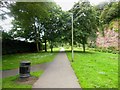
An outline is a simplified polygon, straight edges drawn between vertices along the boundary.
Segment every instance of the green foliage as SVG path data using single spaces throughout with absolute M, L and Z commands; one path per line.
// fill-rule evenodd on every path
M 52 44 L 50 45 L 54 45 L 53 41 L 54 42 L 57 41 L 60 33 L 61 23 L 60 19 L 61 13 L 62 12 L 60 7 L 55 4 L 57 3 L 51 2 L 16 2 L 16 3 L 11 5 L 10 9 L 15 19 L 12 23 L 13 23 L 14 26 L 10 33 L 11 33 L 12 36 L 17 37 L 21 37 L 26 39 L 27 40 L 33 40 L 35 43 L 36 41 L 37 51 L 39 51 L 39 47 L 38 49 L 39 44 L 37 43 L 41 42 L 40 43 L 44 42 L 47 43 L 48 42 Z M 46 48 L 46 43 L 45 45 Z
M 95 41 L 97 36 L 96 33 L 98 31 L 98 27 L 101 30 L 105 30 L 104 29 L 104 27 L 108 26 L 107 23 L 108 23 L 115 18 L 119 18 L 120 14 L 119 16 L 120 9 L 119 11 L 120 3 L 118 2 L 113 2 L 109 3 L 105 2 L 102 3 L 97 6 L 92 6 L 89 1 L 85 0 L 82 0 L 75 4 L 72 9 L 68 12 L 66 12 L 62 11 L 60 7 L 55 4 L 57 3 L 51 2 L 18 2 L 12 3 L 10 7 L 11 13 L 11 14 L 15 19 L 12 23 L 14 27 L 11 30 L 9 35 L 13 36 L 15 38 L 17 37 L 22 38 L 20 37 L 25 38 L 26 41 L 31 40 L 35 42 L 36 42 L 37 49 L 39 52 L 39 47 L 38 49 L 39 44 L 45 43 L 45 48 L 44 48 L 46 51 L 47 44 L 48 42 L 51 46 L 51 50 L 52 52 L 52 48 L 59 43 L 69 43 L 71 46 L 71 17 L 69 12 L 71 12 L 73 13 L 74 25 L 74 45 L 80 44 L 80 42 L 83 46 L 85 52 L 85 44 L 89 43 L 88 42 L 88 40 L 93 41 Z M 112 29 L 112 24 L 110 26 Z M 118 29 L 114 29 L 117 31 L 118 31 Z M 103 31 L 102 32 L 104 36 L 104 34 Z M 7 37 L 9 36 L 4 36 Z
M 120 26 L 119 21 L 120 23 L 120 18 L 117 18 L 113 19 L 113 20 L 109 22 L 108 28 L 112 29 L 110 30 L 114 29 L 115 33 L 116 32 L 120 31 L 118 30 L 119 28 L 118 27 Z
M 44 32 L 43 40 L 46 40 L 50 43 L 51 51 L 52 52 L 53 45 L 54 47 L 57 41 L 58 43 L 60 40 L 61 35 L 60 37 L 62 30 L 61 32 L 62 24 L 62 20 L 61 22 L 62 18 L 61 20 L 62 12 L 62 11 L 60 7 L 59 6 L 55 6 L 54 8 L 50 10 L 50 17 L 43 22 L 44 28 L 46 28 L 42 31 Z
M 74 18 L 74 29 L 75 27 L 74 32 L 74 40 L 79 43 L 83 44 L 84 52 L 85 50 L 85 44 L 87 44 L 87 41 L 89 37 L 91 37 L 96 38 L 97 24 L 96 19 L 97 21 L 97 15 L 94 8 L 90 5 L 90 2 L 78 2 L 80 3 L 76 3 L 72 9 L 71 11 L 73 12 Z
M 118 88 L 118 54 L 107 53 L 91 51 L 87 51 L 86 53 L 82 53 L 80 50 L 80 49 L 76 51 L 76 50 L 75 48 L 74 55 L 74 62 L 71 62 L 73 68 L 80 84 L 82 88 Z M 67 54 L 68 57 L 70 61 L 71 59 L 71 52 L 67 52 L 66 50 Z
M 37 35 L 36 37 L 37 33 L 35 32 L 39 31 L 37 26 L 40 25 L 41 21 L 45 19 L 43 18 L 49 17 L 49 15 L 47 11 L 49 10 L 49 6 L 48 3 L 42 2 L 37 3 L 35 2 L 16 2 L 15 4 L 11 4 L 11 5 L 10 9 L 12 14 L 15 19 L 13 22 L 13 26 L 14 26 L 12 31 L 11 32 L 14 37 L 22 37 L 27 39 L 31 39 L 32 41 L 32 39 L 36 41 Z M 35 27 L 35 22 L 38 25 L 36 26 Z
M 67 44 L 68 42 L 71 46 L 71 24 L 72 26 L 71 16 L 69 12 L 62 11 L 64 12 L 60 13 L 62 14 L 60 20 L 61 20 L 60 27 L 61 25 L 59 36 L 59 42 L 62 43 Z
M 120 2 L 112 2 L 107 5 L 106 6 L 101 14 L 100 19 L 101 17 L 101 19 L 104 23 L 108 23 L 112 20 L 116 18 L 120 17 Z
M 98 26 L 97 26 L 100 33 L 104 36 L 104 30 L 110 28 L 108 29 L 113 29 L 114 26 L 115 31 L 118 32 L 118 24 L 117 26 L 114 22 L 113 24 L 114 20 L 117 22 L 119 22 L 120 13 L 119 15 L 120 11 L 120 4 L 119 6 L 120 2 L 118 1 L 114 1 L 116 2 L 109 1 L 111 2 L 104 2 L 99 4 L 99 5 L 93 7 L 96 9 L 97 16 L 98 18 L 97 23 L 98 21 Z
M 10 32 L 11 34 L 14 38 L 16 37 L 20 37 L 25 38 L 26 42 L 27 40 L 31 40 L 35 42 L 36 42 L 37 51 L 39 52 L 39 43 L 41 43 L 41 36 L 42 32 L 41 28 L 42 24 L 41 26 L 42 21 L 44 21 L 47 17 L 48 19 L 50 15 L 48 14 L 50 14 L 49 11 L 55 4 L 46 2 L 17 2 L 13 4 L 12 3 L 10 7 L 11 13 L 13 16 L 15 20 L 12 22 L 13 26 L 13 28 Z
M 116 50 L 116 48 L 112 46 L 111 46 L 107 48 L 101 47 L 96 47 L 95 50 L 96 51 L 109 53 L 118 54 L 119 52 L 120 51 Z
M 12 40 L 13 39 L 11 35 L 9 33 L 2 31 L 0 31 L 0 32 L 2 35 L 2 40 L 6 40 L 7 39 Z

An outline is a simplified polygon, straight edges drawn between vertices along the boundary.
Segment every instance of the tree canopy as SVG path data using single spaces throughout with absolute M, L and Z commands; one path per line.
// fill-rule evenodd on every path
M 90 4 L 90 2 L 86 1 L 88 2 L 79 2 L 75 4 L 71 11 L 72 11 L 74 18 L 74 29 L 75 27 L 74 32 L 74 39 L 77 43 L 81 43 L 83 45 L 83 49 L 85 53 L 85 44 L 87 44 L 87 41 L 89 37 L 95 37 L 96 31 L 97 31 L 96 18 L 97 20 L 96 14 L 94 9 Z
M 101 28 L 103 29 L 104 24 L 107 24 L 112 20 L 120 17 L 120 2 L 111 2 L 107 3 L 107 2 L 100 3 L 100 4 L 96 6 L 92 6 L 88 0 L 83 0 L 74 4 L 74 5 L 71 10 L 67 11 L 62 11 L 60 7 L 54 2 L 20 2 L 6 3 L 2 1 L 1 0 L 0 5 L 5 7 L 9 9 L 10 10 L 9 15 L 13 16 L 14 18 L 14 20 L 12 22 L 13 26 L 12 31 L 11 29 L 8 35 L 9 35 L 13 38 L 24 38 L 26 42 L 27 41 L 32 41 L 36 43 L 37 51 L 39 51 L 39 46 L 43 43 L 45 43 L 45 51 L 47 51 L 47 43 L 50 43 L 51 53 L 53 48 L 56 43 L 69 43 L 71 46 L 71 26 L 72 24 L 71 17 L 70 13 L 73 13 L 74 33 L 74 44 L 82 44 L 84 53 L 85 51 L 85 47 L 88 42 L 88 40 L 95 41 L 97 35 L 96 34 L 97 31 Z M 9 38 L 5 32 L 3 32 L 4 35 L 2 36 L 6 36 Z M 5 16 L 2 14 L 3 18 Z M 4 13 L 4 14 L 8 14 L 6 13 Z
M 116 18 L 119 18 L 120 16 L 120 2 L 110 2 L 112 3 L 108 3 L 103 10 L 101 14 L 100 18 L 105 24 L 110 22 L 112 20 Z
M 12 3 L 10 9 L 13 16 L 14 16 L 15 20 L 12 22 L 14 26 L 12 30 L 11 31 L 12 36 L 17 37 L 21 37 L 26 39 L 27 40 L 32 40 L 36 42 L 38 48 L 38 43 L 40 43 L 41 36 L 43 33 L 42 28 L 40 27 L 44 26 L 41 24 L 45 23 L 45 22 L 50 20 L 50 23 L 53 24 L 52 22 L 56 21 L 57 20 L 52 20 L 54 19 L 50 17 L 54 15 L 58 9 L 57 5 L 53 2 L 17 2 L 13 4 Z M 50 31 L 50 29 L 48 30 L 49 34 L 47 35 L 50 35 L 49 38 L 50 40 L 54 40 L 52 39 L 50 39 L 53 35 L 51 35 L 51 33 L 53 34 L 53 31 Z M 56 28 L 52 29 L 51 30 L 53 30 Z M 46 27 L 45 24 L 44 27 Z M 47 26 L 49 26 L 48 24 Z M 47 27 L 46 29 L 48 29 Z M 38 50 L 39 52 L 39 49 Z

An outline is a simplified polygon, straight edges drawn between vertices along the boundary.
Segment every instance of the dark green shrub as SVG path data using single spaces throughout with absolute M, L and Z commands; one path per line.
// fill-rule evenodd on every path
M 3 55 L 6 54 L 21 53 L 30 52 L 36 52 L 37 48 L 36 50 L 36 44 L 35 43 L 31 43 L 22 41 L 13 40 L 5 39 L 7 40 L 3 40 L 2 43 L 2 53 Z
M 107 48 L 99 47 L 97 47 L 93 50 L 100 52 L 106 52 L 116 54 L 120 53 L 119 52 L 119 50 L 116 50 L 116 48 L 112 46 L 111 46 Z

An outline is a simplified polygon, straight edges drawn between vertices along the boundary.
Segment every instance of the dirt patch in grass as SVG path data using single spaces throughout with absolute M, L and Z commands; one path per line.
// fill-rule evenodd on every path
M 32 85 L 39 79 L 36 77 L 30 76 L 32 77 L 26 78 L 18 78 L 16 81 L 17 84 L 27 84 Z

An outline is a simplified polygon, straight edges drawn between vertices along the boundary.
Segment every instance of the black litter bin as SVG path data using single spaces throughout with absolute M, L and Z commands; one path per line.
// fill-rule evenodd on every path
M 26 78 L 30 77 L 30 65 L 31 65 L 30 61 L 22 61 L 21 63 L 20 61 L 19 74 L 20 74 L 20 78 Z

